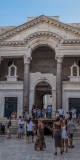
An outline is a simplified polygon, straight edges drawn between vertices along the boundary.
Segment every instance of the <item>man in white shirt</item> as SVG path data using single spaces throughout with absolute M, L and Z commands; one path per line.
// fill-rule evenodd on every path
M 29 136 L 32 136 L 32 142 L 34 142 L 33 139 L 34 139 L 34 135 L 33 130 L 35 125 L 34 124 L 32 121 L 31 117 L 28 121 L 27 126 L 27 132 L 28 142 L 29 144 Z
M 72 118 L 73 120 L 76 119 L 76 109 L 75 109 L 72 107 L 70 112 L 72 113 Z
M 62 108 L 61 106 L 61 108 L 57 110 L 59 114 L 59 117 L 62 118 L 63 118 L 64 114 L 64 110 Z

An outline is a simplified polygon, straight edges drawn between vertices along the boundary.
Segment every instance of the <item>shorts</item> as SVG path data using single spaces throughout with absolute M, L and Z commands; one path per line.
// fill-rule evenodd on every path
M 33 131 L 27 131 L 27 137 L 30 136 L 34 136 Z
M 10 126 L 7 130 L 8 135 L 10 132 L 11 134 L 11 128 Z
M 73 132 L 72 134 L 71 132 L 69 138 L 71 138 L 72 140 L 73 136 Z
M 48 116 L 51 117 L 52 116 L 51 112 L 48 112 Z
M 72 115 L 72 118 L 76 118 L 76 115 Z
M 59 115 L 60 118 L 63 118 L 63 115 Z

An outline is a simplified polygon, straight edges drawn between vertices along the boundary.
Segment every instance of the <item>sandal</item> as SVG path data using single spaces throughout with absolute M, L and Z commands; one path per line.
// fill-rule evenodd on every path
M 55 152 L 54 155 L 57 155 L 57 152 Z
M 68 153 L 68 151 L 65 151 L 65 153 Z
M 61 151 L 61 154 L 63 154 L 63 151 Z

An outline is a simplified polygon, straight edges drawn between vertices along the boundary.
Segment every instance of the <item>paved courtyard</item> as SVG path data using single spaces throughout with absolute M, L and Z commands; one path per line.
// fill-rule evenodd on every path
M 61 155 L 58 149 L 58 155 L 56 156 L 55 157 L 53 149 L 54 147 L 54 138 L 53 140 L 50 136 L 46 136 L 45 138 L 46 140 L 46 144 L 47 148 L 43 151 L 35 151 L 34 148 L 34 144 L 30 143 L 28 144 L 25 136 L 24 139 L 18 139 L 17 140 L 16 135 L 12 135 L 12 139 L 6 139 L 6 136 L 0 136 L 0 160 L 61 160 L 59 159 L 64 160 L 79 160 L 80 158 L 80 138 L 76 138 L 74 139 L 74 143 L 75 147 L 73 148 L 68 149 L 68 153 L 63 153 L 65 154 Z

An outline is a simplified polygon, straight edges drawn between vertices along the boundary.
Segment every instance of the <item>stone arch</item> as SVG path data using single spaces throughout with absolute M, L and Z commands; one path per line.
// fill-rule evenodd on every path
M 58 45 L 58 43 L 59 45 L 62 40 L 63 42 L 63 38 L 56 34 L 52 32 L 48 31 L 40 31 L 42 32 L 39 31 L 34 33 L 33 33 L 28 36 L 28 37 L 24 39 L 24 42 L 27 43 L 27 47 L 30 48 L 31 48 L 32 51 L 36 49 L 37 47 L 45 45 L 43 46 L 47 46 L 53 49 L 54 51 L 55 49 Z
M 43 81 L 48 83 L 51 87 L 53 90 L 53 86 L 52 82 L 44 77 L 43 79 L 39 79 L 34 82 L 32 88 L 34 88 L 35 91 L 35 87 L 36 87 L 38 83 L 43 82 Z

